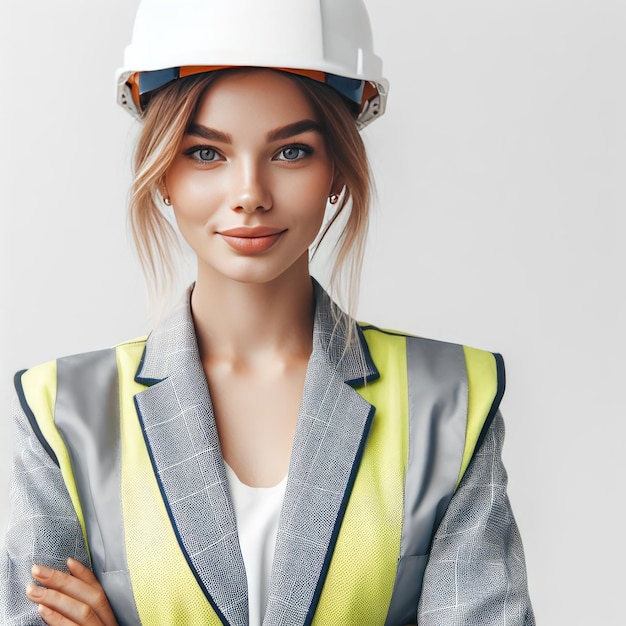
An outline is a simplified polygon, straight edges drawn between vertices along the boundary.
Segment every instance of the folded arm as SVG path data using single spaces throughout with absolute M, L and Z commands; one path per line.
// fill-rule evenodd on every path
M 507 476 L 501 458 L 504 430 L 503 418 L 498 414 L 486 434 L 457 490 L 435 535 L 424 579 L 417 620 L 420 626 L 534 626 L 535 620 L 528 593 L 524 555 L 521 540 L 506 492 Z
M 4 543 L 0 550 L 0 623 L 9 626 L 44 625 L 36 604 L 26 597 L 26 586 L 32 582 L 31 569 L 33 565 L 39 564 L 68 573 L 67 559 L 71 557 L 85 566 L 89 566 L 89 558 L 80 525 L 59 468 L 51 458 L 35 435 L 19 402 L 15 400 L 13 408 L 15 438 L 9 521 Z

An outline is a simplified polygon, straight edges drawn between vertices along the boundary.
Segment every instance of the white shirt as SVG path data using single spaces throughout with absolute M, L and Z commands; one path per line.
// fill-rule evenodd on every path
M 237 522 L 239 541 L 247 575 L 249 608 L 249 626 L 261 626 L 267 605 L 269 587 L 269 583 L 281 507 L 284 499 L 287 477 L 275 486 L 255 488 L 242 483 L 232 469 L 226 463 L 226 471 Z

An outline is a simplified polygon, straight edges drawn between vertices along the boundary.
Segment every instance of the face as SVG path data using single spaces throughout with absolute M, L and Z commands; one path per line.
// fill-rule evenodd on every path
M 264 283 L 293 272 L 308 272 L 308 250 L 320 230 L 328 198 L 333 188 L 333 166 L 312 107 L 292 79 L 278 72 L 267 70 L 251 70 L 246 72 L 224 73 L 207 91 L 193 120 L 165 177 L 166 192 L 170 197 L 180 231 L 198 257 L 199 278 L 209 276 L 242 282 Z

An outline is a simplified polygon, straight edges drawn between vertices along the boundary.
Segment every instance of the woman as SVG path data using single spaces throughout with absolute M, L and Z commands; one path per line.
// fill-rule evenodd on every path
M 119 103 L 141 116 L 143 128 L 136 152 L 131 218 L 140 255 L 159 292 L 164 289 L 173 234 L 161 211 L 173 210 L 179 230 L 197 257 L 197 279 L 180 306 L 145 339 L 128 342 L 111 349 L 57 360 L 18 374 L 16 491 L 1 575 L 0 607 L 6 623 L 40 623 L 67 624 L 533 624 L 520 541 L 505 492 L 506 476 L 499 457 L 504 427 L 497 411 L 505 383 L 498 355 L 359 325 L 340 310 L 309 274 L 309 251 L 322 229 L 326 211 L 346 215 L 338 243 L 337 270 L 350 261 L 357 274 L 366 230 L 369 188 L 366 154 L 357 130 L 384 112 L 386 85 L 373 52 L 365 7 L 358 0 L 249 2 L 245 4 L 143 0 L 119 82 Z

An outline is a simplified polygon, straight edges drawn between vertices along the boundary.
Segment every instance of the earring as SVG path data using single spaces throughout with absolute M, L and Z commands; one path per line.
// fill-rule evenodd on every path
M 163 196 L 163 201 L 166 206 L 171 206 L 171 200 L 169 196 L 165 196 L 164 198 Z
M 339 200 L 339 195 L 334 193 L 329 196 L 329 202 L 334 205 L 335 203 L 336 205 Z

